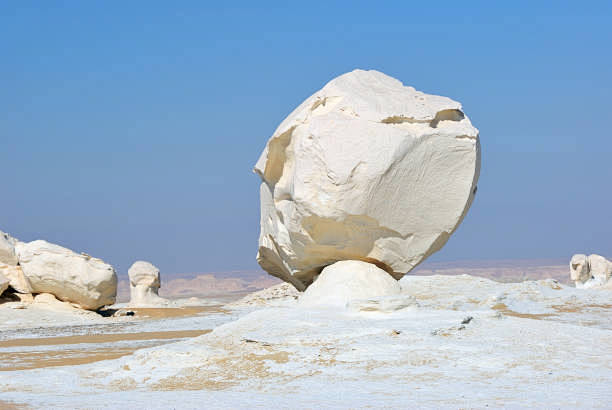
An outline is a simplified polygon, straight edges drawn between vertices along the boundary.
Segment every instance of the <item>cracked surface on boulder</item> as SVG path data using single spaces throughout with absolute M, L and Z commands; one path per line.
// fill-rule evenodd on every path
M 460 104 L 446 97 L 424 94 L 380 72 L 356 70 L 336 78 L 306 100 L 283 121 L 268 142 L 254 169 L 261 178 L 261 229 L 257 262 L 269 273 L 291 283 L 299 290 L 304 290 L 324 267 L 338 261 L 350 259 L 373 263 L 398 279 L 444 245 L 464 217 L 473 200 L 480 167 L 480 149 L 478 131 L 463 112 Z

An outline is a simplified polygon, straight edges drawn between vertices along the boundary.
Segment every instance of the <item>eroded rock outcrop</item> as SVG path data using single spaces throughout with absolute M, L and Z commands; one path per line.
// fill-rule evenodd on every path
M 17 240 L 6 233 L 0 231 L 0 265 L 18 265 L 18 260 L 17 256 L 15 252 L 15 245 L 17 242 Z
M 143 261 L 137 261 L 132 265 L 128 271 L 130 286 L 130 299 L 129 306 L 136 307 L 156 306 L 168 304 L 168 300 L 163 298 L 158 295 L 158 291 L 161 286 L 160 275 L 159 269 L 149 262 Z
M 66 248 L 40 240 L 27 243 L 17 242 L 15 248 L 20 266 L 31 288 L 31 293 L 49 293 L 54 295 L 57 299 L 73 303 L 85 309 L 95 309 L 115 303 L 117 285 L 117 276 L 112 266 L 98 259 L 85 254 L 78 254 Z
M 0 274 L 1 274 L 8 279 L 10 287 L 14 290 L 21 293 L 31 293 L 31 288 L 28 281 L 19 265 L 18 258 L 15 249 L 18 240 L 5 233 L 0 230 Z
M 9 281 L 1 272 L 0 275 L 0 295 L 2 295 L 5 290 L 9 287 Z
M 612 287 L 612 281 L 609 280 L 612 276 L 612 262 L 602 256 L 594 254 L 588 256 L 583 254 L 575 254 L 570 261 L 570 279 L 575 282 L 576 288 L 585 288 Z
M 474 198 L 480 167 L 480 151 L 478 131 L 470 122 L 459 103 L 445 97 L 424 94 L 380 72 L 356 70 L 334 79 L 302 103 L 282 122 L 268 142 L 254 169 L 261 178 L 261 228 L 257 261 L 267 272 L 293 284 L 299 290 L 304 290 L 324 267 L 341 260 L 360 260 L 373 263 L 397 279 L 442 247 L 463 219 Z
M 300 296 L 299 303 L 304 306 L 329 306 L 346 307 L 352 301 L 385 296 L 398 295 L 401 291 L 400 283 L 385 271 L 370 263 L 356 260 L 346 260 L 337 262 L 324 268 L 311 286 Z
M 21 293 L 32 293 L 32 289 L 28 280 L 22 270 L 21 266 L 4 265 L 0 265 L 0 273 L 4 275 L 9 281 L 11 288 L 15 291 Z

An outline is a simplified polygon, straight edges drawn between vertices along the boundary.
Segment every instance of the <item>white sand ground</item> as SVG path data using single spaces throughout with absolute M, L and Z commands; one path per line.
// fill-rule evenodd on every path
M 34 370 L 0 371 L 0 399 L 39 408 L 206 408 L 286 407 L 309 408 L 367 407 L 434 408 L 536 407 L 543 408 L 609 408 L 612 397 L 612 291 L 570 289 L 551 280 L 506 284 L 465 275 L 459 276 L 405 277 L 402 281 L 402 295 L 353 303 L 345 309 L 308 309 L 298 306 L 294 294 L 284 298 L 283 286 L 226 306 L 232 313 L 138 322 L 130 331 L 215 328 L 210 334 L 138 350 L 121 358 L 76 366 L 48 367 Z

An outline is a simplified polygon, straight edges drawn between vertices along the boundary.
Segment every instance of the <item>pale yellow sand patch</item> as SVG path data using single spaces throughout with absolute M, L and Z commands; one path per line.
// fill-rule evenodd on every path
M 221 305 L 216 305 L 212 306 L 198 306 L 175 308 L 126 308 L 123 310 L 133 311 L 137 317 L 156 319 L 172 318 L 189 316 L 193 316 L 202 313 L 228 313 L 227 309 L 222 309 Z
M 538 320 L 554 316 L 554 314 L 547 313 L 539 314 L 533 314 L 516 312 L 511 310 L 503 303 L 498 303 L 492 307 L 492 309 L 498 311 L 503 314 L 508 316 L 522 318 L 534 319 Z
M 5 401 L 4 400 L 0 400 L 0 410 L 16 410 L 29 409 L 30 407 L 24 404 Z
M 143 346 L 114 347 L 91 349 L 62 349 L 61 346 L 85 343 L 106 343 L 122 341 L 152 341 L 147 347 L 157 346 L 166 343 L 165 340 L 196 337 L 211 332 L 210 328 L 205 330 L 191 330 L 156 332 L 128 333 L 81 335 L 43 338 L 15 339 L 0 342 L 0 347 L 58 346 L 57 350 L 10 352 L 3 353 L 3 362 L 9 366 L 0 366 L 0 371 L 9 371 L 33 369 L 48 367 L 86 364 L 104 360 L 115 359 L 132 353 Z

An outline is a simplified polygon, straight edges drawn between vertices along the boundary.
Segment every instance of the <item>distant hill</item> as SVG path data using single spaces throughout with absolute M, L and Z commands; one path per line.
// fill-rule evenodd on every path
M 569 284 L 569 270 L 568 261 L 544 259 L 530 259 L 526 260 L 469 260 L 449 262 L 426 262 L 414 269 L 409 275 L 457 275 L 466 274 L 483 277 L 502 282 L 520 282 L 526 280 L 537 280 L 551 278 L 557 280 L 562 283 Z M 225 295 L 235 293 L 248 293 L 263 289 L 277 284 L 281 281 L 261 270 L 234 271 L 199 273 L 162 274 L 162 286 L 159 292 L 161 296 L 173 298 L 196 296 L 204 296 Z M 129 284 L 125 275 L 120 280 L 118 288 L 118 301 L 127 301 L 129 297 Z
M 556 259 L 528 259 L 524 260 L 489 260 L 467 261 L 443 262 L 426 262 L 419 266 L 408 274 L 415 275 L 432 275 L 436 274 L 451 275 L 469 274 L 475 276 L 484 277 L 501 282 L 521 282 L 527 280 L 538 280 L 551 278 L 557 280 L 562 283 L 569 284 L 569 262 Z
M 162 286 L 159 291 L 161 297 L 178 298 L 196 296 L 204 296 L 225 295 L 235 293 L 248 293 L 263 289 L 272 286 L 281 282 L 280 280 L 267 274 L 266 272 L 260 270 L 256 271 L 232 271 L 222 272 L 200 273 L 162 274 L 161 279 Z M 121 302 L 129 300 L 129 283 L 126 275 L 120 278 L 118 286 L 118 301 Z

